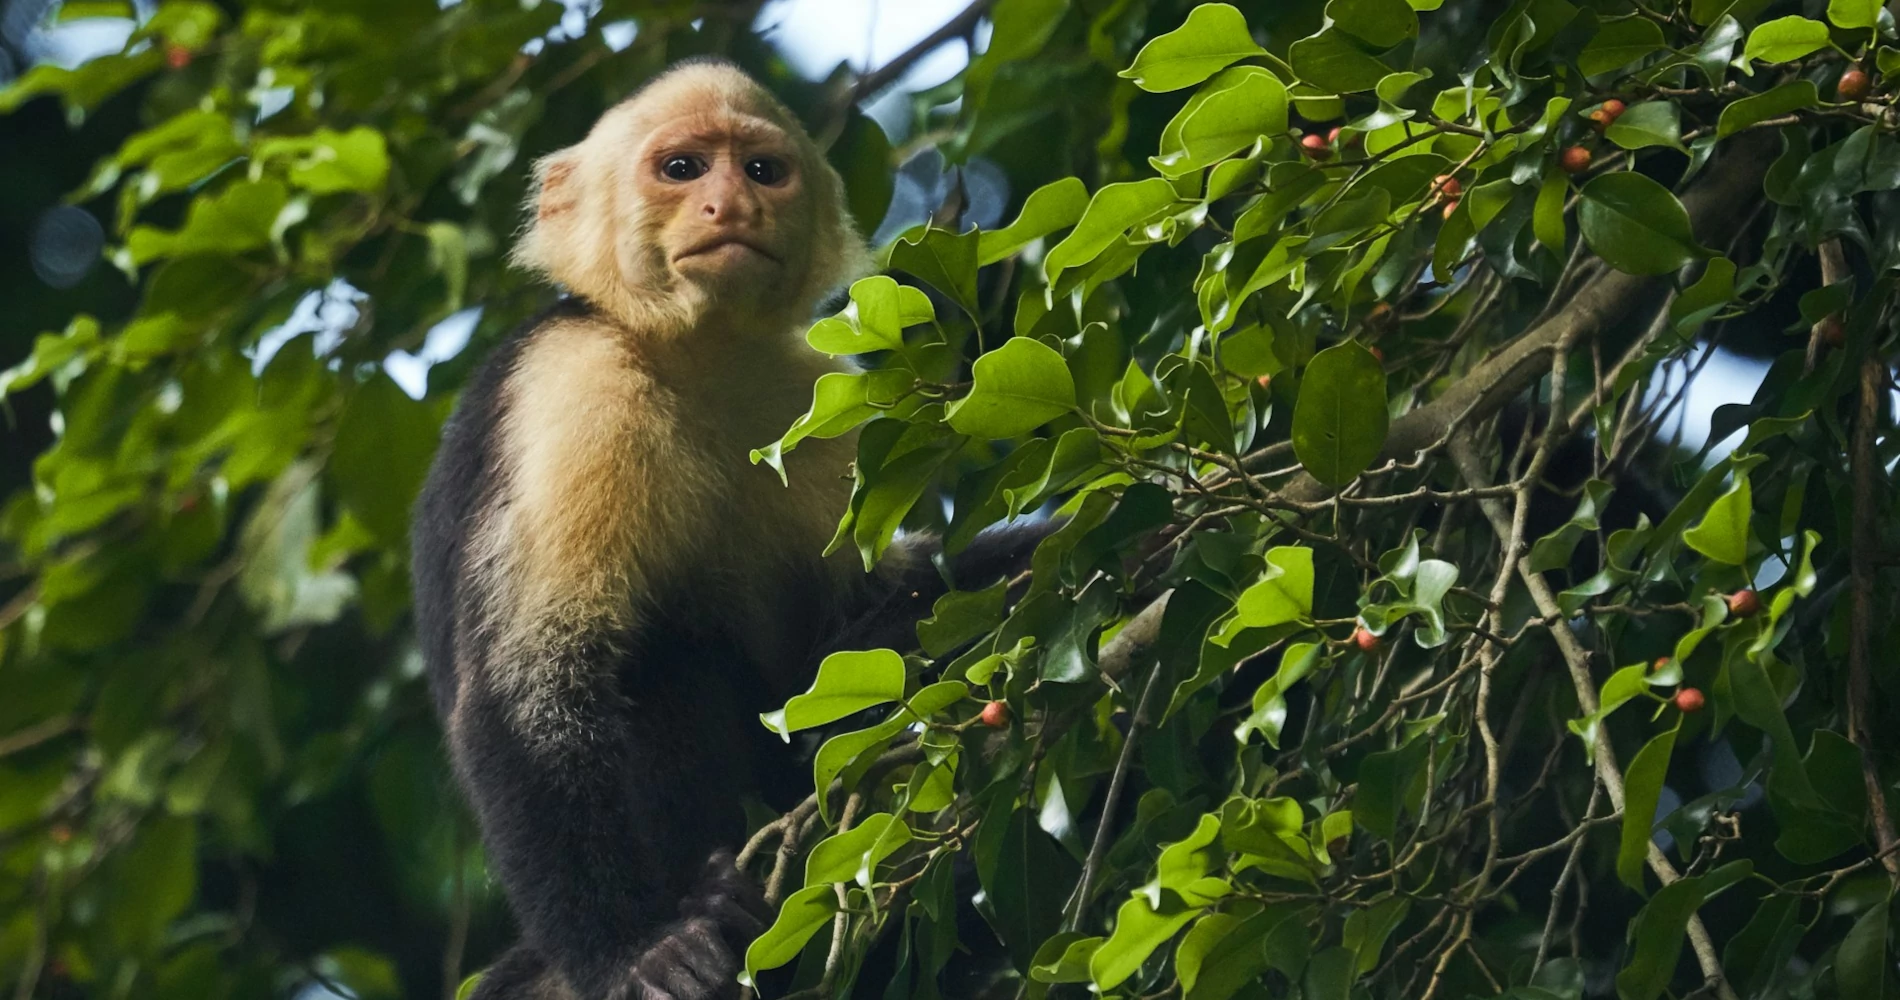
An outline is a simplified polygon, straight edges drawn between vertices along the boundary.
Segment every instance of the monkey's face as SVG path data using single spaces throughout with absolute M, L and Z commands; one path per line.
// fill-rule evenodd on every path
M 843 183 L 793 117 L 771 95 L 732 66 L 700 64 L 673 70 L 604 115 L 585 140 L 538 162 L 534 215 L 513 255 L 516 262 L 538 271 L 648 333 L 684 333 L 712 320 L 729 333 L 779 334 L 807 316 L 822 294 L 868 270 L 868 258 L 843 205 Z
M 713 303 L 753 306 L 785 297 L 805 284 L 809 256 L 798 251 L 813 229 L 813 198 L 797 146 L 775 124 L 753 117 L 730 113 L 691 116 L 662 124 L 643 144 L 634 179 L 637 195 L 659 230 L 654 242 L 664 257 L 663 266 Z

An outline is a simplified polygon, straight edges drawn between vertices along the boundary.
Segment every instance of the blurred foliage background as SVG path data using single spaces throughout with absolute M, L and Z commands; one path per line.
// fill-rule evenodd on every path
M 991 522 L 1047 506 L 1075 519 L 1039 551 L 1028 591 L 954 593 L 920 631 L 921 657 L 842 660 L 834 679 L 900 704 L 882 725 L 831 737 L 819 774 L 864 783 L 857 806 L 778 832 L 817 858 L 750 966 L 793 965 L 801 989 L 844 993 L 865 956 L 895 946 L 897 971 L 855 995 L 934 996 L 961 932 L 1000 940 L 1018 996 L 1557 997 L 1900 997 L 1888 912 L 1900 867 L 1886 797 L 1894 779 L 1893 268 L 1900 260 L 1894 17 L 1872 0 L 999 0 L 977 3 L 892 64 L 801 77 L 774 47 L 758 2 L 628 0 L 6 0 L 0 16 L 0 399 L 0 972 L 16 997 L 450 996 L 513 935 L 443 761 L 407 613 L 406 515 L 458 386 L 489 346 L 555 296 L 503 266 L 533 157 L 577 140 L 602 111 L 672 60 L 711 52 L 739 60 L 800 113 L 848 181 L 854 215 L 905 284 L 867 280 L 811 343 L 870 363 L 759 459 L 869 420 L 840 541 L 874 559 L 900 527 L 943 532 L 954 547 Z M 35 33 L 90 20 L 127 34 L 123 48 L 68 66 L 30 45 Z M 916 94 L 888 89 L 938 44 L 970 47 L 968 68 Z M 954 920 L 959 854 L 982 880 L 981 932 Z M 787 712 L 788 729 L 839 722 Z

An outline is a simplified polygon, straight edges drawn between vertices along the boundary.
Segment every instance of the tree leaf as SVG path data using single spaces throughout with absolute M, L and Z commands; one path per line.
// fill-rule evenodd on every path
M 791 894 L 781 905 L 773 924 L 749 945 L 745 954 L 745 970 L 742 980 L 745 985 L 757 987 L 756 975 L 759 971 L 779 967 L 795 958 L 814 934 L 829 923 L 838 909 L 837 891 L 832 884 L 811 885 Z
M 1877 24 L 1881 6 L 1879 0 L 1829 0 L 1827 11 L 1827 19 L 1837 27 L 1845 29 L 1874 28 Z M 1865 994 L 1872 997 L 1880 994 Z
M 1774 63 L 1788 62 L 1802 58 L 1829 44 L 1828 29 L 1824 23 L 1796 15 L 1790 15 L 1760 24 L 1751 31 L 1744 48 L 1744 60 Z
M 1330 0 L 1325 7 L 1325 16 L 1331 19 L 1334 26 L 1376 49 L 1388 49 L 1417 36 L 1419 29 L 1417 14 L 1405 0 Z
M 889 813 L 881 812 L 865 816 L 850 830 L 834 834 L 815 845 L 806 859 L 804 883 L 807 887 L 840 882 L 850 882 L 869 887 L 876 865 L 912 839 L 913 833 L 902 819 Z
M 1605 130 L 1604 137 L 1624 149 L 1636 149 L 1659 146 L 1685 151 L 1680 138 L 1680 110 L 1672 101 L 1657 100 L 1632 105 Z
M 806 340 L 814 349 L 836 356 L 902 348 L 904 328 L 934 321 L 935 314 L 927 295 L 919 289 L 899 284 L 888 276 L 876 275 L 859 280 L 850 287 L 848 306 L 834 316 L 819 321 L 806 333 Z
M 1078 267 L 1094 260 L 1129 229 L 1147 222 L 1164 213 L 1177 199 L 1174 188 L 1166 179 L 1157 177 L 1139 181 L 1105 185 L 1095 193 L 1073 231 L 1050 251 L 1043 261 L 1043 273 L 1051 285 L 1067 268 Z
M 1288 60 L 1301 80 L 1326 92 L 1342 94 L 1373 90 L 1393 69 L 1362 49 L 1341 31 L 1329 28 L 1295 42 L 1289 47 Z
M 1625 804 L 1616 866 L 1618 875 L 1624 883 L 1640 892 L 1644 889 L 1643 874 L 1657 809 L 1680 724 L 1650 740 L 1635 756 L 1626 773 Z
M 1187 906 L 1171 893 L 1164 895 L 1163 910 L 1157 910 L 1146 895 L 1138 893 L 1123 903 L 1117 913 L 1114 932 L 1091 956 L 1089 962 L 1090 975 L 1096 989 L 1105 992 L 1120 984 L 1136 971 L 1152 952 L 1167 942 L 1178 931 L 1203 911 L 1203 907 Z
M 789 733 L 835 721 L 867 708 L 902 698 L 905 676 L 903 659 L 894 650 L 881 649 L 861 652 L 836 652 L 824 658 L 810 689 L 788 700 L 782 709 L 759 716 L 766 727 L 789 741 Z
M 1287 96 L 1285 86 L 1267 70 L 1251 66 L 1228 69 L 1207 86 L 1205 99 L 1187 105 L 1163 135 L 1173 139 L 1172 146 L 1165 137 L 1160 154 L 1149 161 L 1166 176 L 1177 177 L 1199 170 L 1250 146 L 1264 137 L 1269 138 L 1287 131 Z
M 1019 336 L 978 358 L 974 365 L 974 383 L 969 395 L 949 406 L 946 419 L 956 431 L 978 438 L 996 439 L 1016 437 L 1074 409 L 1075 401 L 1074 381 L 1061 355 L 1039 341 Z
M 1313 610 L 1314 574 L 1312 549 L 1303 547 L 1279 546 L 1266 552 L 1267 567 L 1265 577 L 1242 593 L 1235 604 L 1240 623 L 1247 627 L 1266 627 L 1310 619 Z
M 1740 475 L 1732 487 L 1713 502 L 1700 522 L 1683 533 L 1683 542 L 1710 559 L 1731 565 L 1742 566 L 1746 561 L 1752 503 L 1749 476 Z
M 1378 360 L 1362 346 L 1348 341 L 1315 354 L 1303 374 L 1292 421 L 1292 439 L 1297 457 L 1307 472 L 1326 485 L 1341 486 L 1351 481 L 1375 460 L 1382 449 L 1388 425 L 1385 374 Z
M 1118 75 L 1151 92 L 1167 92 L 1200 83 L 1235 61 L 1265 54 L 1264 50 L 1253 41 L 1243 15 L 1234 7 L 1225 3 L 1203 3 L 1195 6 L 1181 27 L 1148 41 L 1137 54 L 1132 64 Z
M 1687 212 L 1675 195 L 1649 177 L 1629 171 L 1598 175 L 1582 188 L 1579 222 L 1585 240 L 1596 254 L 1617 270 L 1636 275 L 1662 274 L 1674 270 L 1708 254 L 1695 243 Z
M 1865 998 L 1869 1000 L 1884 1000 L 1891 996 L 1895 983 L 1888 954 L 1889 914 L 1892 896 L 1887 896 L 1868 908 L 1842 940 L 1836 960 L 1836 975 L 1842 997 Z
M 1663 48 L 1665 41 L 1660 26 L 1644 17 L 1628 17 L 1603 24 L 1595 36 L 1577 57 L 1578 68 L 1587 76 L 1597 76 L 1628 65 Z
M 974 232 L 956 233 L 931 225 L 925 225 L 899 237 L 888 249 L 887 267 L 905 272 L 929 284 L 949 297 L 974 321 L 981 317 L 976 297 L 976 275 L 979 257 L 979 235 Z
M 1039 187 L 1028 196 L 1017 218 L 1004 228 L 979 234 L 978 265 L 986 266 L 1007 258 L 1032 241 L 1060 229 L 1071 226 L 1081 219 L 1089 204 L 1089 197 L 1085 186 L 1079 178 L 1069 176 Z
M 1814 107 L 1819 104 L 1819 94 L 1813 82 L 1803 79 L 1781 84 L 1766 92 L 1738 100 L 1724 107 L 1719 115 L 1717 127 L 1717 138 L 1725 138 L 1764 121 L 1782 116 L 1799 109 Z

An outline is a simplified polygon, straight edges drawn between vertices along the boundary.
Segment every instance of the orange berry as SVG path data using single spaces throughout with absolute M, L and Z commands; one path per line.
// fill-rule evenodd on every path
M 1433 182 L 1433 189 L 1451 199 L 1455 199 L 1462 195 L 1462 184 L 1455 175 L 1438 175 Z
M 1561 168 L 1566 172 L 1572 174 L 1582 173 L 1590 167 L 1592 160 L 1592 153 L 1588 148 L 1581 146 L 1569 146 L 1560 151 L 1558 161 Z
M 1271 379 L 1269 375 L 1260 375 L 1255 380 L 1257 385 L 1263 389 L 1270 389 L 1271 383 Z
M 1381 644 L 1381 638 L 1362 626 L 1355 629 L 1351 639 L 1354 645 L 1363 652 L 1371 653 L 1377 650 Z
M 1303 136 L 1300 141 L 1303 152 L 1311 159 L 1322 160 L 1330 158 L 1332 154 L 1330 144 L 1324 136 L 1315 133 Z
M 1459 205 L 1459 201 L 1455 199 L 1446 202 L 1442 210 L 1442 217 L 1448 220 L 1456 211 Z
M 1739 618 L 1746 618 L 1757 614 L 1762 607 L 1757 593 L 1751 589 L 1742 589 L 1731 594 L 1727 599 L 1729 611 L 1732 616 Z
M 1623 101 L 1613 98 L 1603 102 L 1600 108 L 1612 122 L 1626 111 L 1626 105 Z
M 1672 661 L 1671 657 L 1664 656 L 1656 658 L 1651 667 L 1651 673 L 1660 672 L 1666 669 Z
M 992 728 L 1003 728 L 1007 726 L 1010 720 L 1010 710 L 1004 701 L 991 701 L 985 705 L 980 714 L 980 719 L 983 724 Z
M 1857 67 L 1850 67 L 1837 80 L 1837 94 L 1841 99 L 1849 101 L 1860 101 L 1865 99 L 1872 90 L 1870 76 Z
M 168 45 L 165 51 L 165 58 L 168 66 L 174 70 L 182 70 L 189 66 L 193 60 L 193 54 L 191 50 L 181 45 Z
M 1702 710 L 1706 704 L 1706 699 L 1703 693 L 1699 689 L 1692 687 L 1686 687 L 1679 690 L 1672 700 L 1675 707 L 1685 713 L 1693 713 Z

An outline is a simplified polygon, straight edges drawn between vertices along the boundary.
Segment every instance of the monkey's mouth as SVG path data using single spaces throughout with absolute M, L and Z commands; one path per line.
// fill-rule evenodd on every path
M 760 256 L 774 263 L 778 262 L 777 256 L 748 238 L 731 235 L 720 235 L 690 246 L 673 259 L 677 261 L 724 252 L 734 252 L 742 254 Z

